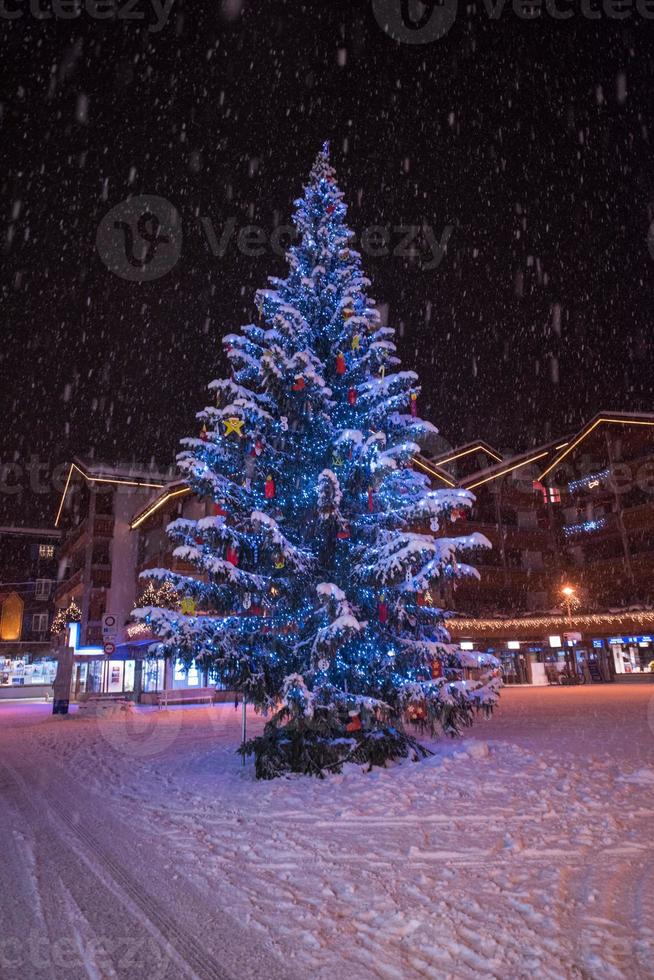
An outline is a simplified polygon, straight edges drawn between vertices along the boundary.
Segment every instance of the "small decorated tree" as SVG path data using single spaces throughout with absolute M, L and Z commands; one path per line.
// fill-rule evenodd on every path
M 72 622 L 81 622 L 81 611 L 73 598 L 66 609 L 61 608 L 57 610 L 50 627 L 50 630 L 53 635 L 61 635 L 65 630 L 67 625 Z
M 176 557 L 197 567 L 197 577 L 151 568 L 144 575 L 171 583 L 193 614 L 147 605 L 135 612 L 149 621 L 167 655 L 213 666 L 258 709 L 272 714 L 263 733 L 242 749 L 255 755 L 257 775 L 268 778 L 287 771 L 321 774 L 339 769 L 346 760 L 380 765 L 388 759 L 425 753 L 404 722 L 453 734 L 471 723 L 477 710 L 490 711 L 497 697 L 496 682 L 476 683 L 459 680 L 457 652 L 450 642 L 433 593 L 456 576 L 474 571 L 456 563 L 457 551 L 488 544 L 481 536 L 435 537 L 441 518 L 468 509 L 473 497 L 463 490 L 432 490 L 427 477 L 411 465 L 421 440 L 434 426 L 418 417 L 419 388 L 416 373 L 400 370 L 391 328 L 382 325 L 345 221 L 347 210 L 325 147 L 318 157 L 294 216 L 300 242 L 288 251 L 289 274 L 257 294 L 259 321 L 223 338 L 232 374 L 209 385 L 216 402 L 199 413 L 199 437 L 187 439 L 178 461 L 183 475 L 211 512 L 200 520 L 178 519 L 169 526 Z

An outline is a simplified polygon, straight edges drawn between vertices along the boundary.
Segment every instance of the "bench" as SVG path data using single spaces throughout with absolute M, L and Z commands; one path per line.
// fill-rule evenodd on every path
M 166 708 L 170 705 L 176 704 L 199 703 L 208 703 L 210 704 L 214 702 L 215 689 L 211 687 L 206 688 L 188 689 L 166 689 L 156 694 L 156 703 L 159 708 Z

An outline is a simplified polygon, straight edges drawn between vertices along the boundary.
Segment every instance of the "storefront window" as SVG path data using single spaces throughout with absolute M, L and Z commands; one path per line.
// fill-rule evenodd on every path
M 143 692 L 156 692 L 164 689 L 165 663 L 164 659 L 148 659 L 143 661 L 142 674 L 142 688 Z
M 208 685 L 214 687 L 218 690 L 224 690 L 226 689 L 218 673 L 215 669 L 209 669 L 208 674 Z
M 181 660 L 177 660 L 175 664 L 173 682 L 173 688 L 199 687 L 203 686 L 203 673 L 197 666 L 194 660 L 188 669 Z
M 53 683 L 57 668 L 57 661 L 49 658 L 39 658 L 31 662 L 29 657 L 10 659 L 0 659 L 0 687 L 22 687 L 32 685 L 49 685 Z
M 613 638 L 609 641 L 614 661 L 616 674 L 647 673 L 654 673 L 654 643 L 652 637 L 622 637 Z
M 118 661 L 109 661 L 106 665 L 106 679 L 105 690 L 109 693 L 116 693 L 122 691 L 123 675 L 124 662 Z
M 135 660 L 126 660 L 124 663 L 123 690 L 126 692 L 134 692 Z

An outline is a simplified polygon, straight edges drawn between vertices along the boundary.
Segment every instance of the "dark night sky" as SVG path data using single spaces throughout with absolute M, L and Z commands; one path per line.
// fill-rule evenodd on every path
M 388 303 L 406 367 L 419 370 L 424 387 L 420 408 L 453 444 L 480 435 L 502 449 L 519 449 L 574 428 L 599 408 L 652 409 L 651 329 L 654 269 L 646 238 L 653 211 L 654 26 L 635 15 L 624 21 L 582 19 L 524 21 L 507 8 L 500 20 L 490 21 L 482 4 L 459 19 L 444 38 L 427 44 L 398 44 L 379 27 L 369 2 L 229 1 L 223 5 L 176 0 L 168 24 L 157 34 L 134 22 L 34 20 L 0 21 L 3 51 L 0 120 L 2 362 L 0 462 L 24 465 L 31 454 L 55 463 L 78 453 L 104 459 L 172 460 L 179 437 L 196 431 L 195 412 L 205 404 L 205 384 L 222 370 L 220 337 L 253 318 L 253 292 L 285 267 L 268 249 L 260 258 L 240 254 L 233 240 L 223 258 L 211 255 L 196 219 L 210 216 L 218 233 L 231 217 L 239 228 L 255 222 L 267 231 L 286 221 L 320 143 L 328 137 L 356 232 L 368 225 L 429 224 L 439 239 L 444 225 L 454 225 L 446 257 L 435 271 L 395 254 L 365 260 L 377 301 Z M 94 246 L 101 217 L 131 194 L 155 194 L 171 200 L 183 218 L 182 258 L 167 276 L 149 283 L 129 283 L 106 270 Z M 51 517 L 49 497 L 3 494 L 3 511 L 17 522 Z

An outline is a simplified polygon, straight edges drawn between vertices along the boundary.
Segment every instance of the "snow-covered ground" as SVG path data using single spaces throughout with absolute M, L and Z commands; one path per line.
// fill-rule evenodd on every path
M 439 742 L 431 760 L 367 774 L 354 770 L 325 781 L 298 778 L 260 783 L 234 753 L 240 734 L 240 713 L 231 706 L 138 710 L 131 719 L 51 718 L 48 705 L 0 704 L 0 820 L 4 850 L 0 866 L 0 976 L 11 978 L 197 977 L 430 978 L 637 978 L 654 976 L 654 685 L 504 690 L 497 717 L 477 726 L 458 741 Z M 262 722 L 250 719 L 252 733 Z

